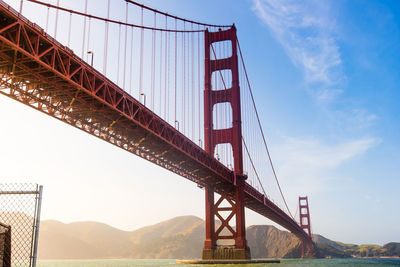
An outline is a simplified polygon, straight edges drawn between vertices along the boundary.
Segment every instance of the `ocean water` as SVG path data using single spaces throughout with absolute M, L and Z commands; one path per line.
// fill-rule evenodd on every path
M 244 264 L 238 265 L 230 264 L 214 265 L 186 264 L 179 264 L 174 260 L 169 259 L 167 260 L 92 260 L 46 260 L 38 261 L 37 267 L 143 267 L 148 267 L 153 266 L 157 267 L 172 266 L 187 266 L 198 267 L 202 266 L 207 267 L 230 267 L 234 266 L 239 267 L 251 267 L 249 266 L 260 267 L 266 266 L 275 267 L 284 267 L 288 266 L 293 267 L 298 266 L 302 267 L 311 266 L 355 266 L 359 267 L 368 266 L 400 266 L 400 259 L 391 259 L 386 259 L 285 259 L 281 260 L 281 263 L 267 264 Z

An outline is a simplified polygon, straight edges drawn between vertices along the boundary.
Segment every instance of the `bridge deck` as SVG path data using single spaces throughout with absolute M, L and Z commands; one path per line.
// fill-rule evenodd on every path
M 177 130 L 116 85 L 77 56 L 68 48 L 64 46 L 47 34 L 37 25 L 31 22 L 0 0 L 0 93 L 47 114 L 143 158 L 203 186 L 209 184 L 215 186 L 216 191 L 232 197 L 235 187 L 234 173 Z M 309 237 L 294 220 L 254 188 L 246 183 L 245 190 L 245 202 L 247 207 L 279 224 L 295 234 L 303 240 L 310 241 Z

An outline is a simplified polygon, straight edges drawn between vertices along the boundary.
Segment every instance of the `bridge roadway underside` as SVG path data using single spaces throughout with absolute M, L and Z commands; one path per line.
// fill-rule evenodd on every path
M 45 33 L 41 28 L 27 19 L 0 0 L 0 93 L 95 136 L 203 186 L 212 185 L 217 193 L 233 197 L 235 185 L 234 173 L 170 125 L 77 56 L 70 50 Z M 308 236 L 293 219 L 246 182 L 245 189 L 245 203 L 247 207 L 281 225 L 305 241 L 311 241 Z

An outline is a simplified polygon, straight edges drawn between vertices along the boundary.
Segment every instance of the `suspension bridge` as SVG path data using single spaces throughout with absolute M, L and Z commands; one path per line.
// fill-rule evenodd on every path
M 121 0 L 118 6 L 111 5 L 110 0 L 90 4 L 89 0 L 81 1 L 82 6 L 68 6 L 68 1 L 57 0 L 56 4 L 33 0 L 20 1 L 18 11 L 5 2 L 0 0 L 0 93 L 97 137 L 194 182 L 205 191 L 206 217 L 206 236 L 202 253 L 202 259 L 250 259 L 251 255 L 247 244 L 245 226 L 245 211 L 246 207 L 264 216 L 292 232 L 302 241 L 303 256 L 310 257 L 314 254 L 307 198 L 299 198 L 299 222 L 292 216 L 283 194 L 270 156 L 234 25 L 212 25 L 174 16 L 129 0 Z M 34 23 L 24 16 L 24 11 L 34 7 L 42 11 Z M 273 194 L 282 200 L 284 209 L 271 199 Z M 274 184 L 276 190 L 267 193 L 264 188 L 272 189 Z

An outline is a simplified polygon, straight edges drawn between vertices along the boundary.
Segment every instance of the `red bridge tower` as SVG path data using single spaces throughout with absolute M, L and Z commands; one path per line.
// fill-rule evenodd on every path
M 205 31 L 205 79 L 204 102 L 204 119 L 205 151 L 214 157 L 215 147 L 219 144 L 224 144 L 228 143 L 232 145 L 234 164 L 234 171 L 236 179 L 234 193 L 230 195 L 222 194 L 216 202 L 214 198 L 215 190 L 214 185 L 205 187 L 206 201 L 206 237 L 202 254 L 202 259 L 251 259 L 250 250 L 247 245 L 245 223 L 244 192 L 244 184 L 246 177 L 243 173 L 242 141 L 240 94 L 238 66 L 236 29 L 233 25 L 229 30 L 214 32 Z M 231 128 L 221 129 L 213 129 L 213 107 L 219 103 L 231 103 L 233 123 Z M 212 79 L 212 73 L 223 70 L 230 70 L 232 77 L 232 87 L 224 90 L 213 90 Z M 220 59 L 211 59 L 211 44 L 222 41 L 230 41 L 232 54 L 231 57 Z M 234 245 L 228 247 L 218 245 L 217 240 L 234 239 Z M 235 217 L 236 223 L 236 228 L 229 225 L 229 222 Z M 221 224 L 216 230 L 215 219 L 221 220 Z M 230 212 L 229 216 L 224 218 L 220 212 Z M 228 203 L 228 207 L 222 207 L 223 203 Z
M 308 197 L 306 196 L 304 197 L 299 197 L 299 207 L 300 225 L 303 230 L 312 238 L 311 228 L 310 221 L 310 217 L 308 201 Z M 305 244 L 303 240 L 302 241 L 302 257 L 311 257 L 313 253 L 313 244 Z

